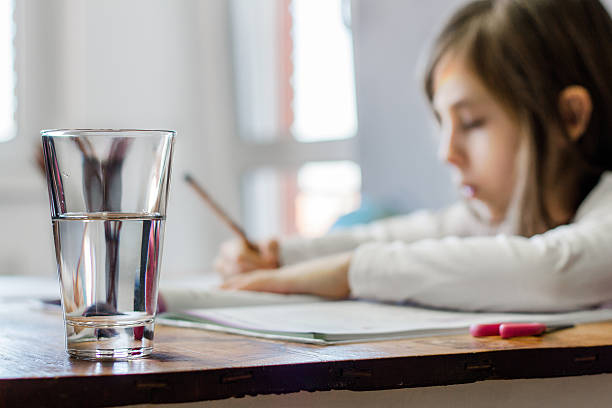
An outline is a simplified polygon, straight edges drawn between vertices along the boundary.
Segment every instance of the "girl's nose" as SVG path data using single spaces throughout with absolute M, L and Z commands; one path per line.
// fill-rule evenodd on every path
M 467 159 L 461 137 L 455 129 L 452 129 L 447 132 L 443 132 L 442 139 L 439 146 L 439 158 L 444 161 L 458 168 L 464 168 L 467 163 Z

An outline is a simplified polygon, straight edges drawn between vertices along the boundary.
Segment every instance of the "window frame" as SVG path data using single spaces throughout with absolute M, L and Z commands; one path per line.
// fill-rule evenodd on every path
M 359 123 L 354 135 L 337 139 L 316 141 L 298 141 L 291 132 L 291 122 L 287 119 L 293 115 L 281 107 L 280 121 L 282 130 L 280 134 L 266 135 L 265 141 L 257 141 L 241 123 L 238 101 L 239 96 L 237 88 L 234 93 L 234 105 L 236 121 L 236 129 L 231 142 L 236 161 L 235 175 L 241 181 L 251 172 L 261 168 L 268 168 L 285 173 L 288 178 L 293 177 L 294 182 L 293 191 L 297 191 L 297 173 L 302 165 L 311 162 L 352 161 L 360 167 L 359 159 Z M 294 233 L 295 221 L 288 225 L 287 219 L 294 211 L 288 208 L 290 203 L 283 203 L 284 213 L 279 215 L 281 223 L 290 228 L 278 233 Z M 245 193 L 242 182 L 238 183 L 242 219 L 249 223 Z M 278 68 L 283 78 L 287 81 L 291 72 L 286 70 L 292 62 L 281 61 Z M 292 90 L 282 89 L 279 93 L 282 98 L 289 98 L 289 102 L 285 101 L 286 106 L 291 103 Z M 287 46 L 285 37 L 281 46 L 286 56 L 290 58 L 291 49 Z M 237 59 L 236 52 L 232 54 L 232 64 L 236 65 L 242 63 Z M 278 0 L 288 8 L 291 0 Z M 345 18 L 343 22 L 350 30 L 350 22 Z M 342 0 L 342 8 L 350 4 L 346 0 Z M 234 25 L 234 21 L 230 11 L 230 24 Z M 287 29 L 286 21 L 282 21 L 283 26 Z M 352 46 L 354 52 L 354 38 L 352 38 Z M 352 80 L 357 82 L 355 75 Z

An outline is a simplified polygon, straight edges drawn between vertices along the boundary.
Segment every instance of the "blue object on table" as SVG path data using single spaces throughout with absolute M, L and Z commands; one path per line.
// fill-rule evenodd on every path
M 367 199 L 363 199 L 361 205 L 357 210 L 348 213 L 339 217 L 329 230 L 335 230 L 356 225 L 365 224 L 384 218 L 396 215 L 398 215 L 398 213 L 373 202 L 372 200 Z

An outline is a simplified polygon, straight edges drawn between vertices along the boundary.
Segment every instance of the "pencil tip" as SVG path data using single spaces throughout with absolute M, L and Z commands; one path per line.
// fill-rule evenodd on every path
M 192 179 L 191 175 L 189 173 L 185 173 L 184 176 L 184 180 L 188 182 L 190 182 Z

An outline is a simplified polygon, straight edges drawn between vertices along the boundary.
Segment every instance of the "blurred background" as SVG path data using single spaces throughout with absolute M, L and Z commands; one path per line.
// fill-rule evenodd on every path
M 42 128 L 144 128 L 177 130 L 165 242 L 162 277 L 207 272 L 221 242 L 232 235 L 181 179 L 188 170 L 255 239 L 296 234 L 315 236 L 327 232 L 332 226 L 425 207 L 438 208 L 456 199 L 446 167 L 437 162 L 435 126 L 423 95 L 420 75 L 424 54 L 441 23 L 463 0 L 139 0 L 7 0 L 0 2 L 0 258 L 0 274 L 56 275 L 46 183 L 35 163 Z M 360 209 L 354 217 L 338 217 Z

